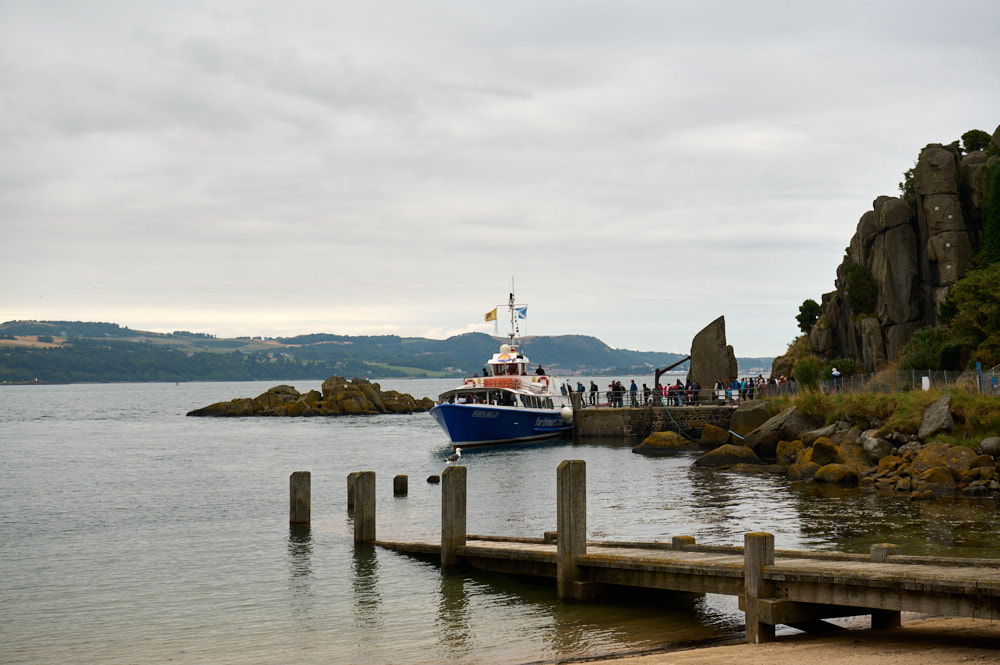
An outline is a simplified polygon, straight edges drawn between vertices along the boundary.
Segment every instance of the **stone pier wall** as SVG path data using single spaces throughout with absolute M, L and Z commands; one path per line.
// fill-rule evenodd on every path
M 673 423 L 663 407 L 636 407 L 610 408 L 606 407 L 578 409 L 574 410 L 574 437 L 610 438 L 628 436 L 644 438 L 654 431 L 671 431 L 676 429 Z M 695 406 L 691 407 L 670 407 L 670 414 L 681 427 L 699 433 L 705 423 L 728 429 L 735 407 L 726 407 Z

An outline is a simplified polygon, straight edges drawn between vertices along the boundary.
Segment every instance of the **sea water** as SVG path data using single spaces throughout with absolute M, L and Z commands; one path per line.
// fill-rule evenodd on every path
M 466 570 L 442 571 L 434 561 L 352 544 L 352 520 L 346 509 L 346 475 L 359 469 L 377 472 L 377 537 L 384 539 L 438 538 L 441 488 L 425 479 L 442 471 L 451 446 L 428 414 L 330 418 L 186 418 L 186 411 L 217 401 L 260 394 L 274 383 L 0 386 L 0 663 L 528 663 L 657 649 L 676 644 L 739 637 L 743 623 L 735 599 L 711 595 L 681 602 L 669 596 L 634 593 L 589 603 L 559 602 L 553 583 Z M 702 544 L 741 544 L 744 531 L 774 532 L 777 547 L 866 552 L 871 543 L 893 541 L 907 552 L 999 557 L 1000 514 L 993 499 L 913 503 L 864 489 L 825 488 L 767 476 L 733 474 L 693 467 L 693 454 L 651 459 L 631 453 L 633 440 L 565 441 L 463 452 L 462 463 L 468 470 L 468 532 L 533 537 L 555 528 L 555 473 L 560 460 L 583 459 L 587 464 L 589 538 L 607 540 L 667 540 L 674 535 L 692 535 Z M 302 529 L 289 527 L 289 474 L 300 469 L 312 472 L 312 525 Z M 439 380 L 382 380 L 382 387 L 430 397 L 453 383 Z M 392 477 L 409 475 L 409 496 L 392 496 Z M 291 382 L 301 391 L 319 387 L 319 382 Z

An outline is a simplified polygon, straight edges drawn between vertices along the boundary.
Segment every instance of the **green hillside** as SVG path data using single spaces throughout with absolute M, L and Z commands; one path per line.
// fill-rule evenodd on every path
M 0 382 L 69 382 L 317 379 L 337 374 L 342 376 L 399 377 L 433 377 L 466 376 L 480 370 L 488 357 L 497 350 L 503 339 L 480 333 L 469 333 L 442 340 L 393 336 L 353 336 L 314 334 L 275 339 L 253 338 L 220 339 L 207 334 L 182 331 L 157 333 L 134 330 L 111 323 L 48 321 L 13 321 L 0 324 Z M 554 337 L 536 336 L 524 339 L 523 353 L 553 374 L 650 374 L 655 368 L 669 366 L 684 356 L 677 353 L 644 352 L 612 348 L 595 338 L 578 334 Z

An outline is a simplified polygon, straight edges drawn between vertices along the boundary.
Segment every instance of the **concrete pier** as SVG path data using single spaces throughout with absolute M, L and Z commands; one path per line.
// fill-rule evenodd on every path
M 725 429 L 729 428 L 735 406 L 702 406 L 668 407 L 658 406 L 644 406 L 635 407 L 596 407 L 576 408 L 573 415 L 574 429 L 574 437 L 593 438 L 612 438 L 626 436 L 640 437 L 644 438 L 654 431 L 676 431 L 677 424 L 689 431 L 699 432 L 705 424 L 711 424 Z

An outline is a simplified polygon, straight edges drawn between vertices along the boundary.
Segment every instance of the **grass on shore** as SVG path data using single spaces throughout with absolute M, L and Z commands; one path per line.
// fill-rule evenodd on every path
M 918 433 L 925 409 L 935 402 L 946 392 L 950 393 L 955 426 L 950 435 L 938 435 L 935 439 L 954 445 L 974 447 L 985 437 L 1000 436 L 1000 401 L 997 397 L 953 389 L 946 391 L 938 390 L 889 393 L 870 392 L 825 394 L 814 391 L 804 391 L 794 396 L 776 398 L 778 408 L 796 406 L 801 414 L 812 421 L 827 425 L 842 419 L 858 429 L 878 429 L 879 436 L 894 431 L 909 435 Z

